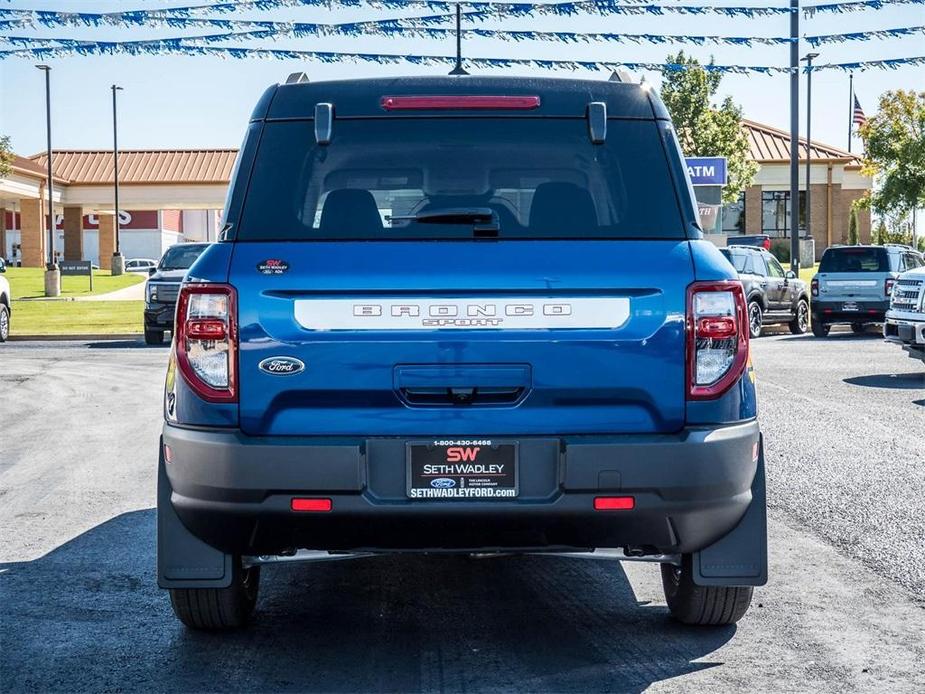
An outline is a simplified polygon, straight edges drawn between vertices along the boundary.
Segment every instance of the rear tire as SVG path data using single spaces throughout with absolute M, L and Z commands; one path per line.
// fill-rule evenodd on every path
M 702 626 L 719 626 L 735 624 L 744 616 L 750 605 L 753 593 L 753 587 L 698 586 L 693 582 L 692 558 L 690 554 L 684 554 L 680 568 L 670 564 L 661 564 L 663 587 L 669 610 L 673 618 L 684 624 Z
M 761 336 L 763 320 L 763 311 L 761 305 L 756 301 L 751 301 L 748 305 L 748 317 L 750 338 L 755 339 Z
M 823 338 L 828 336 L 830 330 L 830 326 L 821 322 L 821 320 L 813 319 L 811 325 L 813 335 L 818 338 Z
M 144 332 L 145 340 L 146 345 L 159 345 L 163 344 L 164 336 L 164 331 L 152 330 L 147 330 L 147 328 Z
M 247 624 L 255 607 L 259 590 L 260 566 L 243 569 L 237 558 L 233 570 L 231 586 L 224 588 L 170 589 L 171 605 L 176 616 L 183 624 L 192 629 L 215 631 L 239 628 Z
M 865 333 L 866 329 L 866 324 L 856 322 L 851 324 L 851 329 L 854 334 L 861 334 Z
M 794 318 L 788 325 L 790 332 L 795 335 L 800 335 L 805 333 L 809 326 L 809 305 L 805 299 L 800 299 L 797 304 L 796 310 Z
M 10 312 L 6 304 L 0 303 L 0 343 L 4 342 L 9 338 L 10 324 Z

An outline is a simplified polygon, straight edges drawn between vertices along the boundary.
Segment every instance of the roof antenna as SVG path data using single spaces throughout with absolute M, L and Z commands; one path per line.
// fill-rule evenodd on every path
M 449 75 L 468 75 L 469 73 L 463 68 L 462 63 L 461 38 L 461 2 L 456 4 L 456 63 L 452 71 L 450 71 Z

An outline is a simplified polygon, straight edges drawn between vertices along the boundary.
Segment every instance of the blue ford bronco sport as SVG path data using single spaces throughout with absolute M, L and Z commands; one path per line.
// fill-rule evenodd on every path
M 166 386 L 158 488 L 158 579 L 180 620 L 192 628 L 217 629 L 243 625 L 255 607 L 262 564 L 389 552 L 595 552 L 598 557 L 660 562 L 668 609 L 679 621 L 694 624 L 733 624 L 747 611 L 754 586 L 766 583 L 765 477 L 743 291 L 733 268 L 701 234 L 693 195 L 668 113 L 655 93 L 635 83 L 455 76 L 288 84 L 270 87 L 255 107 L 233 175 L 222 238 L 195 262 L 181 288 Z

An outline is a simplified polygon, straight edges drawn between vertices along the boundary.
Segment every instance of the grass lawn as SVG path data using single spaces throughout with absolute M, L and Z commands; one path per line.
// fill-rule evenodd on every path
M 11 328 L 11 335 L 44 335 L 142 333 L 144 301 L 14 301 L 12 305 Z
M 801 267 L 799 273 L 799 278 L 807 283 L 808 286 L 812 279 L 812 278 L 816 273 L 818 269 L 818 264 L 816 264 L 811 267 Z
M 89 277 L 83 276 L 67 276 L 61 278 L 61 295 L 65 297 L 79 297 L 101 294 L 124 288 L 142 282 L 146 279 L 146 275 L 135 273 L 126 273 L 120 276 L 112 277 L 110 271 L 100 270 L 93 270 L 93 277 L 94 290 L 90 293 L 89 286 Z M 10 283 L 12 300 L 44 296 L 44 268 L 26 268 L 8 267 L 5 276 Z

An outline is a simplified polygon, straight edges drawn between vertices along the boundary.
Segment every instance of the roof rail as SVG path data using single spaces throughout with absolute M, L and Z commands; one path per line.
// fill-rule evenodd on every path
M 305 72 L 292 72 L 286 79 L 285 84 L 300 84 L 307 83 L 310 81 Z

